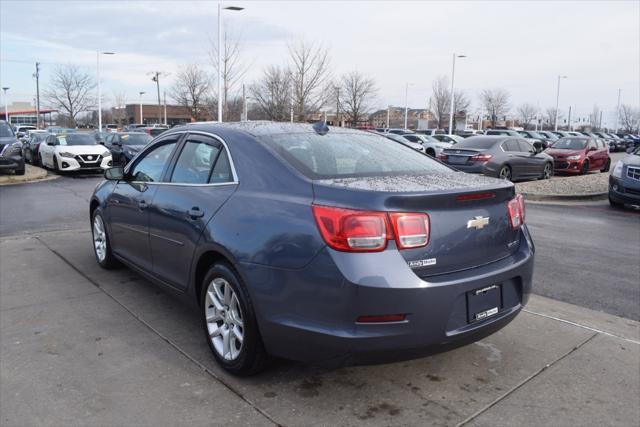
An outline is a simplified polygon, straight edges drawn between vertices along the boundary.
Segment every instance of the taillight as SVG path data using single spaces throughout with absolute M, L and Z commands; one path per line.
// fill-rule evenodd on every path
M 422 213 L 389 213 L 397 245 L 399 249 L 413 248 L 427 246 L 429 239 L 429 215 Z
M 444 161 L 448 160 L 449 156 L 446 154 L 440 154 L 439 156 L 438 154 L 438 159 L 442 161 Z
M 334 249 L 342 251 L 359 252 L 373 252 L 385 250 L 388 238 L 392 238 L 388 232 L 387 215 L 383 212 L 372 212 L 313 205 L 312 209 L 319 229 L 325 242 Z
M 511 225 L 513 229 L 517 229 L 521 227 L 524 223 L 525 219 L 525 207 L 524 198 L 521 194 L 517 194 L 513 199 L 508 202 L 507 206 Z
M 487 162 L 488 161 L 492 158 L 492 155 L 488 154 L 480 154 L 470 157 L 470 160 L 475 161 Z
M 428 245 L 430 228 L 429 217 L 426 213 L 390 213 L 375 211 L 363 211 L 317 205 L 313 205 L 312 208 L 315 219 L 321 234 L 326 243 L 333 249 L 350 252 L 375 252 L 384 250 L 387 245 L 387 241 L 395 238 L 398 249 L 404 249 L 421 247 Z

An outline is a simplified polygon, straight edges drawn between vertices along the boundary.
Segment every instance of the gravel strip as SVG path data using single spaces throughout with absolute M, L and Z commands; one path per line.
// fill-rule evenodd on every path
M 548 180 L 543 180 L 515 183 L 517 191 L 524 194 L 544 196 L 590 196 L 608 192 L 608 185 L 609 173 L 602 173 L 596 172 L 585 175 L 573 176 L 555 176 Z

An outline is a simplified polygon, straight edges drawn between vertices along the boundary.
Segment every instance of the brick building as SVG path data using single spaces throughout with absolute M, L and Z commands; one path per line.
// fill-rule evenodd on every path
M 129 124 L 140 123 L 151 124 L 164 123 L 164 105 L 160 106 L 156 104 L 142 104 L 142 118 L 141 114 L 140 104 L 128 104 L 123 108 L 112 108 L 113 120 L 122 125 Z M 172 125 L 191 122 L 192 118 L 189 109 L 185 107 L 177 105 L 166 105 L 167 124 Z M 122 119 L 125 123 L 119 123 Z M 212 120 L 209 116 L 207 119 Z
M 405 109 L 402 107 L 389 107 L 389 109 L 384 109 L 376 111 L 369 116 L 369 121 L 373 127 L 380 127 L 403 128 L 404 124 Z M 410 129 L 417 129 L 419 120 L 424 121 L 426 120 L 430 122 L 434 120 L 433 115 L 426 109 L 408 109 L 407 116 L 407 127 Z M 389 112 L 389 124 L 387 124 L 387 112 Z

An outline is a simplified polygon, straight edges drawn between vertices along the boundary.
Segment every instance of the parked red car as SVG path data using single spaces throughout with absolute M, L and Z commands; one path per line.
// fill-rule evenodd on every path
M 599 170 L 603 172 L 609 171 L 611 162 L 609 155 L 609 151 L 605 142 L 601 139 L 586 137 L 564 137 L 557 141 L 549 148 L 545 152 L 554 158 L 554 171 L 559 172 L 585 174 L 590 171 Z

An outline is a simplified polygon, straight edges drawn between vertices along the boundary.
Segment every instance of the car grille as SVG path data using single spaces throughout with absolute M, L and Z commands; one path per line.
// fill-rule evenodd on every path
M 75 156 L 75 159 L 79 161 L 81 163 L 89 163 L 94 164 L 99 162 L 103 159 L 101 155 L 96 155 L 90 154 L 88 155 L 79 155 Z
M 625 188 L 625 192 L 631 194 L 635 195 L 640 196 L 640 190 L 631 189 L 629 188 Z
M 569 165 L 568 162 L 564 161 L 556 161 L 554 164 L 554 168 L 557 169 L 566 169 L 568 166 Z
M 635 180 L 640 180 L 640 168 L 638 167 L 627 166 L 627 177 L 628 177 Z

